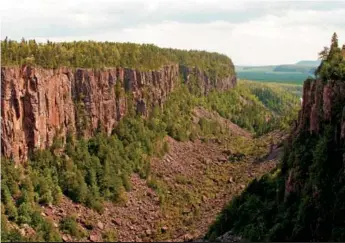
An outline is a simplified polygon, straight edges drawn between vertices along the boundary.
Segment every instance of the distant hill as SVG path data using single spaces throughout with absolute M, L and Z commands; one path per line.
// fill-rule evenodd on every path
M 303 60 L 293 64 L 272 65 L 264 66 L 235 66 L 236 72 L 239 79 L 244 79 L 257 81 L 278 82 L 290 83 L 301 84 L 309 76 L 313 77 L 316 69 L 319 66 L 320 62 L 319 60 Z
M 320 60 L 311 61 L 313 60 L 302 60 L 304 61 L 300 61 L 296 63 L 296 65 L 311 66 L 318 66 L 322 63 L 321 62 Z
M 312 74 L 315 70 L 317 66 L 311 66 L 301 65 L 293 64 L 291 65 L 279 65 L 274 68 L 273 71 L 278 72 L 296 72 Z

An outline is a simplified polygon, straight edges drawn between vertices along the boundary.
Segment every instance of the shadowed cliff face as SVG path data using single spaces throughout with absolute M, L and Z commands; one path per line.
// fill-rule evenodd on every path
M 234 235 L 241 236 L 250 241 L 271 241 L 275 242 L 282 241 L 345 241 L 345 225 L 344 221 L 345 209 L 345 93 L 345 82 L 341 80 L 309 80 L 305 81 L 303 91 L 303 103 L 297 120 L 287 140 L 283 157 L 281 162 L 275 170 L 267 174 L 258 180 L 253 180 L 239 197 L 234 198 L 224 209 L 216 221 L 210 228 L 205 239 L 213 240 L 221 236 Z
M 331 80 L 325 83 L 320 80 L 307 80 L 304 85 L 302 109 L 300 111 L 297 125 L 292 132 L 289 139 L 289 150 L 295 151 L 297 146 L 295 145 L 293 140 L 303 138 L 308 134 L 311 139 L 320 139 L 326 132 L 327 125 L 333 128 L 329 138 L 329 142 L 333 143 L 332 149 L 337 152 L 331 154 L 334 155 L 339 152 L 339 156 L 345 158 L 345 154 L 341 155 L 342 147 L 344 146 L 345 134 L 345 82 L 335 81 Z M 297 175 L 301 173 L 298 169 L 300 165 L 296 162 L 291 165 L 286 177 L 285 192 L 285 196 L 289 195 L 292 192 L 300 190 L 303 185 L 298 182 Z M 336 163 L 341 162 L 341 159 Z
M 295 135 L 303 131 L 308 131 L 312 134 L 318 134 L 323 123 L 338 123 L 337 125 L 342 128 L 341 130 L 342 132 L 338 134 L 342 138 L 344 138 L 344 115 L 342 114 L 343 108 L 345 105 L 345 82 L 334 81 L 330 81 L 325 84 L 320 80 L 307 80 L 304 84 L 302 109 L 300 110 L 298 122 L 298 127 L 295 129 L 294 134 Z
M 179 83 L 179 65 L 169 65 L 158 70 L 145 72 L 124 68 L 114 68 L 101 71 L 96 71 L 89 69 L 82 69 L 60 68 L 55 70 L 29 67 L 1 67 L 1 74 L 2 79 L 1 88 L 1 120 L 2 130 L 1 139 L 2 143 L 1 148 L 2 155 L 8 158 L 13 158 L 16 162 L 26 160 L 29 153 L 35 149 L 42 149 L 52 145 L 54 137 L 58 135 L 65 140 L 67 134 L 77 134 L 86 137 L 90 137 L 100 124 L 109 135 L 117 122 L 125 115 L 130 98 L 138 114 L 146 116 L 154 105 L 162 106 L 168 95 Z M 222 89 L 227 89 L 236 85 L 236 77 L 228 77 L 218 81 L 214 84 L 208 83 L 209 78 L 203 72 L 197 72 L 197 81 L 203 89 L 208 91 L 213 88 Z
M 191 76 L 193 76 L 197 80 L 201 93 L 201 94 L 206 95 L 213 89 L 215 88 L 219 90 L 226 90 L 235 87 L 235 86 L 237 82 L 236 76 L 231 76 L 224 78 L 220 78 L 210 79 L 205 73 L 205 72 L 196 67 L 193 68 L 182 65 L 180 65 L 179 68 L 185 82 L 188 84 L 191 82 Z

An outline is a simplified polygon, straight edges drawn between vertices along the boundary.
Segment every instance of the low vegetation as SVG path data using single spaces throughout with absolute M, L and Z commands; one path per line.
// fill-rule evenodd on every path
M 77 223 L 76 218 L 75 216 L 67 216 L 60 221 L 60 230 L 65 233 L 67 233 L 79 239 L 84 237 L 86 234 L 86 233 L 82 227 Z
M 224 126 L 216 121 L 201 118 L 196 124 L 193 120 L 193 109 L 197 106 L 203 106 L 208 109 L 216 111 L 222 116 L 259 135 L 263 134 L 278 128 L 286 128 L 288 121 L 282 118 L 287 110 L 298 104 L 298 97 L 286 94 L 283 88 L 266 85 L 248 83 L 240 83 L 238 87 L 224 93 L 215 91 L 205 97 L 193 95 L 184 84 L 171 94 L 164 105 L 164 109 L 155 108 L 146 120 L 135 114 L 133 106 L 129 106 L 127 114 L 118 124 L 111 135 L 107 136 L 100 125 L 95 135 L 91 139 L 86 140 L 69 135 L 66 139 L 66 143 L 63 148 L 61 138 L 57 137 L 50 149 L 35 152 L 27 162 L 15 167 L 13 162 L 4 158 L 1 161 L 2 168 L 1 172 L 2 214 L 3 225 L 28 225 L 35 230 L 34 240 L 45 241 L 61 241 L 60 235 L 48 220 L 40 215 L 40 205 L 58 204 L 64 194 L 75 202 L 83 204 L 97 211 L 102 214 L 104 201 L 110 201 L 117 203 L 126 201 L 125 192 L 131 190 L 131 184 L 129 179 L 132 173 L 137 173 L 143 178 L 148 179 L 149 186 L 156 190 L 162 205 L 166 199 L 167 187 L 156 178 L 150 175 L 150 157 L 155 156 L 162 156 L 170 149 L 164 138 L 168 135 L 179 141 L 226 137 L 229 133 Z M 73 218 L 64 218 L 60 223 L 60 230 L 78 238 L 85 237 L 86 231 L 77 227 Z M 4 227 L 2 231 L 2 241 L 9 241 L 13 239 L 25 240 L 14 227 Z M 182 185 L 188 185 L 193 182 L 188 178 L 180 177 L 176 180 Z M 109 232 L 104 235 L 107 239 L 115 239 L 117 235 L 113 232 Z M 192 202 L 196 198 L 186 192 L 185 196 Z M 241 146 L 239 141 L 233 147 Z M 291 119 L 295 113 L 290 113 Z M 272 104 L 271 99 L 276 99 Z M 261 92 L 260 88 L 266 91 Z
M 221 116 L 258 135 L 262 135 L 275 129 L 284 129 L 288 128 L 290 123 L 297 115 L 300 102 L 295 94 L 293 94 L 287 88 L 297 90 L 301 88 L 298 86 L 291 86 L 272 84 L 260 83 L 248 81 L 240 81 L 236 88 L 222 93 L 214 92 L 204 98 L 202 102 L 204 106 L 211 110 L 217 111 Z

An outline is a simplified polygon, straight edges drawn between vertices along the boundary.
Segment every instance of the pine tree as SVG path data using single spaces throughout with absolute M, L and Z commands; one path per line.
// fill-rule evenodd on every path
M 338 42 L 338 38 L 336 33 L 334 33 L 331 40 L 331 45 L 329 50 L 326 48 L 321 52 L 319 54 L 322 60 L 322 62 L 315 72 L 315 75 L 320 78 L 325 82 L 329 82 L 327 81 L 331 79 L 334 80 L 345 80 L 345 66 L 344 51 L 339 48 Z

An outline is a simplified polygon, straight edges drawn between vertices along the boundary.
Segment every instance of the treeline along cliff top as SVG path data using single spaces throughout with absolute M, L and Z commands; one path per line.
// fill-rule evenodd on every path
M 63 42 L 56 43 L 49 41 L 45 43 L 38 43 L 34 40 L 28 40 L 23 39 L 19 42 L 10 40 L 6 37 L 5 41 L 1 41 L 1 56 L 2 66 L 19 65 L 27 64 L 36 65 L 46 68 L 56 68 L 62 66 L 81 68 L 95 68 L 122 67 L 133 68 L 143 70 L 150 70 L 159 68 L 164 65 L 175 63 L 191 67 L 196 67 L 203 70 L 210 76 L 216 76 L 220 78 L 234 74 L 234 66 L 230 58 L 222 54 L 191 50 L 190 51 L 167 48 L 160 48 L 151 44 L 144 44 L 124 43 L 85 41 Z

